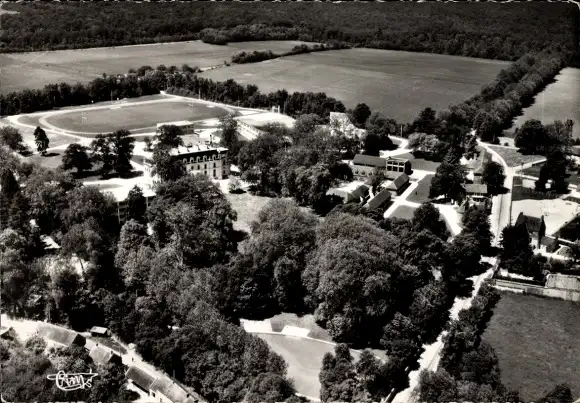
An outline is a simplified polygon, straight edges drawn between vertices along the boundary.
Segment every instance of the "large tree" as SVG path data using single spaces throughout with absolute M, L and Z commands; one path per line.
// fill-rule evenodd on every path
M 126 215 L 125 219 L 129 220 L 133 219 L 141 223 L 146 223 L 146 214 L 147 206 L 145 198 L 142 191 L 141 187 L 135 185 L 130 191 L 127 197 L 126 202 L 127 207 L 126 210 Z
M 492 193 L 497 193 L 503 186 L 506 176 L 505 177 L 504 169 L 502 165 L 494 161 L 487 161 L 483 166 L 482 179 L 483 183 L 488 185 Z
M 17 151 L 22 147 L 22 143 L 23 139 L 19 131 L 15 128 L 11 126 L 7 126 L 0 128 L 0 143 L 5 145 L 12 150 Z
M 105 175 L 114 169 L 115 157 L 111 149 L 109 138 L 105 135 L 99 134 L 95 138 L 91 143 L 91 161 L 99 164 L 101 173 Z
M 444 196 L 447 198 L 459 203 L 464 199 L 466 195 L 464 185 L 467 175 L 466 168 L 460 164 L 454 164 L 443 161 L 437 169 L 436 173 L 432 180 L 429 192 L 429 197 L 433 198 L 439 196 Z
M 48 149 L 49 144 L 49 140 L 44 130 L 38 126 L 37 126 L 34 132 L 35 142 L 37 146 L 37 150 L 43 155 L 45 154 L 47 149 Z
M 369 107 L 369 106 L 363 103 L 358 103 L 360 104 L 357 104 L 352 113 L 353 118 L 354 120 L 354 124 L 359 127 L 363 127 L 368 118 L 371 116 L 371 111 Z
M 111 151 L 113 155 L 113 162 L 112 167 L 116 172 L 122 176 L 127 175 L 132 169 L 131 160 L 133 153 L 135 138 L 130 137 L 130 131 L 123 129 L 116 131 L 109 136 L 109 140 L 111 147 Z
M 77 143 L 71 143 L 66 149 L 62 159 L 61 168 L 64 170 L 70 170 L 76 168 L 77 172 L 79 173 L 92 168 L 92 163 L 90 158 L 87 153 L 87 147 L 81 145 Z
M 164 181 L 174 181 L 185 176 L 187 174 L 185 165 L 181 159 L 173 158 L 170 151 L 167 147 L 156 145 L 153 151 L 153 175 L 157 175 Z
M 530 236 L 525 225 L 522 224 L 518 225 L 507 225 L 502 231 L 502 237 L 500 241 L 502 247 L 501 258 L 502 266 L 512 272 L 516 273 L 527 274 L 529 267 L 529 262 L 533 255 Z
M 182 138 L 183 133 L 180 127 L 173 125 L 163 125 L 158 129 L 158 133 L 157 137 L 160 144 L 167 147 L 172 148 L 176 148 L 184 144 Z
M 220 127 L 221 139 L 220 144 L 224 147 L 228 148 L 228 157 L 235 161 L 241 146 L 240 141 L 238 137 L 238 124 L 237 120 L 235 120 L 233 115 L 228 115 L 220 118 Z

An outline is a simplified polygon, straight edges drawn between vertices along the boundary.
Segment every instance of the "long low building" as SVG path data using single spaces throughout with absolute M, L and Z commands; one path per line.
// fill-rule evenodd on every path
M 239 116 L 234 118 L 238 123 L 238 130 L 239 134 L 249 140 L 254 139 L 265 132 L 261 129 L 264 127 L 271 124 L 277 124 L 290 129 L 294 128 L 295 120 L 291 117 L 283 114 L 272 112 L 265 112 L 263 113 L 258 113 Z
M 363 201 L 368 198 L 369 190 L 369 186 L 363 182 L 359 181 L 349 182 L 338 187 L 330 188 L 326 194 L 330 196 L 337 196 L 343 199 L 343 203 L 347 203 L 355 201 Z
M 193 122 L 187 120 L 183 120 L 181 121 L 158 123 L 156 129 L 156 134 L 159 134 L 161 130 L 161 127 L 166 126 L 174 126 L 179 127 L 184 135 L 193 134 L 195 133 L 195 126 Z

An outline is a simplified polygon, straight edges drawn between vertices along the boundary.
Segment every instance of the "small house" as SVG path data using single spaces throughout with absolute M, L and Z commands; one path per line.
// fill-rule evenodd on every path
M 100 346 L 95 346 L 89 351 L 89 355 L 93 360 L 95 362 L 104 365 L 111 363 L 118 364 L 122 364 L 122 360 L 120 356 L 109 349 L 104 348 Z
M 488 186 L 484 184 L 472 183 L 474 184 L 466 184 L 465 187 L 466 195 L 476 201 L 484 201 L 489 195 Z
M 98 337 L 109 337 L 112 335 L 111 334 L 110 330 L 104 327 L 95 326 L 90 329 L 91 336 Z
M 397 175 L 390 176 L 392 175 L 386 175 L 391 177 L 395 176 L 391 182 L 388 185 L 386 189 L 390 191 L 393 196 L 399 195 L 406 189 L 410 182 L 410 179 L 408 175 L 404 173 L 398 173 L 392 172 Z
M 148 394 L 150 393 L 151 387 L 155 380 L 153 376 L 152 376 L 146 372 L 135 366 L 130 366 L 125 374 L 127 379 L 134 385 L 140 389 Z
M 392 198 L 391 191 L 388 189 L 383 189 L 378 192 L 375 196 L 366 203 L 365 207 L 371 209 L 379 209 L 382 211 L 384 211 L 390 202 Z
M 326 194 L 329 196 L 336 196 L 340 197 L 343 201 L 343 203 L 356 202 L 361 202 L 367 199 L 369 194 L 369 186 L 362 182 L 358 181 L 354 181 L 349 183 L 345 184 L 339 187 L 330 188 Z
M 38 322 L 37 330 L 40 336 L 60 345 L 64 347 L 68 347 L 74 344 L 78 345 L 82 347 L 85 345 L 86 341 L 85 337 L 78 333 L 71 330 L 67 329 L 47 323 L 43 322 Z
M 193 396 L 178 384 L 169 378 L 163 377 L 164 378 L 159 378 L 154 381 L 150 388 L 150 395 L 155 398 L 155 401 L 162 403 L 179 403 L 187 401 L 200 401 L 199 396 Z
M 535 244 L 538 249 L 542 246 L 542 240 L 546 233 L 546 226 L 543 215 L 539 218 L 526 215 L 521 212 L 518 216 L 514 225 L 525 225 L 526 228 L 532 240 L 533 244 Z

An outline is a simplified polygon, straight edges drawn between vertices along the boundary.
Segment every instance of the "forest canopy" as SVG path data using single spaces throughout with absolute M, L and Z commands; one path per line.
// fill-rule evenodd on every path
M 51 3 L 31 2 L 3 6 L 19 13 L 2 16 L 3 37 L 0 52 L 15 52 L 99 47 L 202 39 L 207 42 L 221 44 L 238 41 L 265 40 L 297 40 L 327 42 L 337 41 L 365 47 L 458 55 L 493 59 L 514 60 L 526 53 L 541 51 L 547 47 L 565 54 L 570 57 L 578 51 L 579 10 L 573 3 L 515 2 L 502 4 L 485 2 L 453 3 L 429 2 L 418 4 L 414 2 L 391 2 L 343 3 L 338 6 L 325 2 L 209 2 L 69 2 Z

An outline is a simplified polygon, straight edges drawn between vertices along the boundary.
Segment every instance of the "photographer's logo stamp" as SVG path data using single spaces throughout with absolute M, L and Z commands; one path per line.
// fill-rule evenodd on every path
M 99 374 L 93 373 L 91 369 L 89 373 L 76 373 L 68 374 L 63 371 L 60 371 L 56 374 L 47 375 L 47 379 L 56 381 L 56 387 L 64 391 L 70 391 L 82 389 L 88 389 L 92 387 L 92 379 Z

